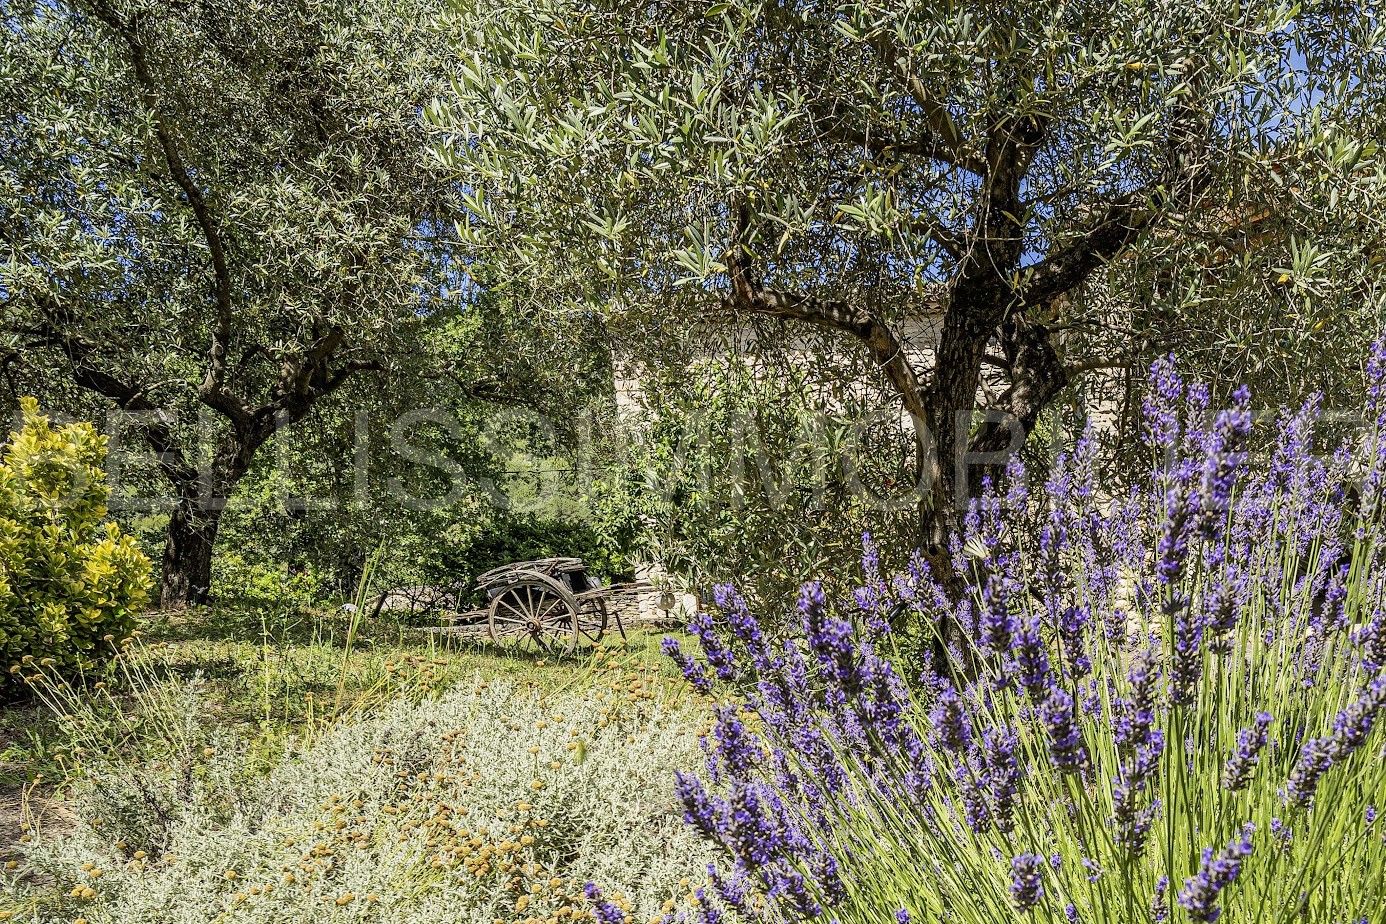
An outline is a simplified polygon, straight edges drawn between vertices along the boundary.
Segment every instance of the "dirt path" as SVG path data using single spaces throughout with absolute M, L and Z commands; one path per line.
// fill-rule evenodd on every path
M 75 824 L 75 816 L 62 802 L 48 798 L 41 789 L 26 791 L 28 787 L 9 785 L 0 788 L 0 862 L 22 859 L 24 847 L 23 837 L 28 824 L 47 835 L 62 835 L 71 831 Z

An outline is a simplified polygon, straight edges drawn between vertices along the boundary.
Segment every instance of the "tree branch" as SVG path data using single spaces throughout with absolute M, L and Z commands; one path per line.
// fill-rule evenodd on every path
M 249 423 L 249 410 L 244 402 L 224 388 L 227 353 L 233 325 L 232 284 L 225 245 L 209 203 L 185 164 L 169 120 L 162 110 L 157 84 L 152 73 L 145 47 L 140 39 L 136 22 L 123 20 L 105 0 L 90 0 L 92 13 L 119 36 L 130 50 L 130 63 L 140 90 L 141 100 L 150 113 L 156 136 L 171 177 L 184 195 L 207 246 L 212 261 L 215 314 L 206 374 L 198 389 L 200 397 L 209 406 L 222 413 L 239 427 Z
M 731 293 L 725 303 L 728 308 L 772 317 L 797 320 L 820 327 L 849 333 L 861 341 L 898 393 L 907 412 L 921 420 L 926 416 L 920 384 L 916 373 L 895 333 L 870 311 L 845 300 L 828 300 L 801 293 L 788 292 L 764 286 L 750 269 L 745 239 L 750 219 L 750 207 L 743 203 L 737 207 L 736 227 L 726 261 L 731 284 Z
M 359 372 L 368 371 L 381 371 L 385 368 L 382 362 L 375 360 L 351 360 L 343 363 L 335 370 L 329 374 L 325 385 L 318 398 L 335 390 L 351 376 Z
M 982 357 L 983 363 L 992 367 L 1008 371 L 1010 370 L 1010 361 L 1003 357 L 999 357 L 991 354 L 987 354 Z
M 178 446 L 172 430 L 176 417 L 148 400 L 147 395 L 155 386 L 140 386 L 127 382 L 97 366 L 91 357 L 92 345 L 54 328 L 46 327 L 30 332 L 38 339 L 32 344 L 56 348 L 66 356 L 72 365 L 74 382 L 79 386 L 114 401 L 122 410 L 138 414 L 147 419 L 136 420 L 135 424 L 157 457 L 160 466 L 170 480 L 179 485 L 191 484 L 201 476 L 198 470 L 188 462 L 182 449 Z
M 1103 369 L 1126 368 L 1131 368 L 1140 356 L 1135 353 L 1129 353 L 1121 356 L 1083 361 L 1066 366 L 1064 370 L 1066 376 L 1071 379 L 1085 372 Z
M 1158 211 L 1151 198 L 1159 194 L 1154 189 L 1130 194 L 1117 201 L 1108 204 L 1101 218 L 1088 227 L 1077 240 L 1051 253 L 1031 268 L 1028 278 L 1020 293 L 1020 307 L 1025 308 L 1040 306 L 1076 286 L 1102 265 L 1131 244 L 1151 223 Z
M 906 87 L 911 97 L 923 113 L 937 144 L 952 155 L 951 162 L 980 176 L 986 171 L 982 162 L 970 151 L 946 106 L 938 101 L 914 72 L 908 56 L 893 39 L 890 33 L 882 30 L 869 37 L 868 42 L 881 58 L 889 65 Z
M 1032 268 L 1020 293 L 1020 307 L 1035 307 L 1072 288 L 1136 240 L 1140 234 L 1171 212 L 1192 208 L 1212 180 L 1208 154 L 1208 129 L 1205 115 L 1185 100 L 1176 107 L 1169 132 L 1165 165 L 1161 177 L 1143 189 L 1128 194 L 1108 204 L 1100 217 L 1073 242 L 1051 253 Z
M 903 225 L 902 229 L 924 233 L 949 255 L 955 261 L 961 261 L 966 255 L 968 246 L 964 236 L 946 225 L 943 221 L 934 214 L 927 213 L 915 217 Z
M 821 117 L 826 124 L 823 129 L 823 138 L 860 148 L 878 156 L 906 155 L 933 160 L 980 175 L 984 166 L 979 159 L 957 150 L 929 129 L 913 138 L 899 138 L 874 131 L 862 131 L 848 124 L 845 120 L 830 113 L 824 113 Z
M 996 401 L 994 407 L 1009 416 L 1008 420 L 989 419 L 972 436 L 969 442 L 969 451 L 979 453 L 1001 452 L 1015 446 L 1015 436 L 1022 441 L 1034 427 L 1042 410 L 1069 382 L 1068 372 L 1063 367 L 1050 339 L 1049 332 L 1042 324 L 1030 322 L 1020 315 L 1014 315 L 1001 326 L 1001 345 L 1006 357 L 1003 361 L 1010 374 L 1011 385 Z M 1019 433 L 1013 432 L 1012 423 L 1019 425 Z

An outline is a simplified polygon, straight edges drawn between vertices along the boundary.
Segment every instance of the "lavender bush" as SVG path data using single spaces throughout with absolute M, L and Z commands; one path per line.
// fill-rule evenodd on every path
M 1090 436 L 1054 466 L 1042 490 L 1030 492 L 1017 462 L 1003 492 L 988 491 L 974 507 L 952 556 L 967 591 L 955 605 L 920 559 L 896 577 L 880 574 L 868 544 L 866 584 L 850 599 L 827 599 L 817 584 L 805 586 L 798 601 L 802 639 L 771 644 L 741 598 L 729 587 L 718 592 L 719 615 L 694 622 L 701 658 L 665 643 L 692 683 L 724 695 L 705 746 L 706 773 L 678 775 L 686 821 L 722 848 L 725 859 L 693 902 L 668 917 L 711 924 L 730 908 L 748 917 L 861 921 L 1269 922 L 1386 922 L 1386 823 L 1376 816 L 1386 797 L 1386 761 L 1377 720 L 1386 700 L 1386 536 L 1381 523 L 1386 474 L 1386 346 L 1378 345 L 1370 361 L 1369 432 L 1361 443 L 1321 457 L 1310 446 L 1318 401 L 1275 421 L 1269 452 L 1249 457 L 1252 418 L 1245 390 L 1214 414 L 1206 387 L 1182 380 L 1171 361 L 1157 363 L 1144 413 L 1154 462 L 1149 482 L 1117 498 L 1102 491 Z M 954 651 L 952 676 L 903 677 L 893 663 L 892 618 L 908 611 L 926 626 L 948 611 L 970 630 L 970 651 Z M 1032 533 L 1012 526 L 1037 515 L 1041 526 Z

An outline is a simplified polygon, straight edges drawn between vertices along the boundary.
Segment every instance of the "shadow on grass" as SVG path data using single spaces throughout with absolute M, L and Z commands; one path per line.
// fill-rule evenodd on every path
M 152 692 L 194 686 L 209 723 L 234 729 L 267 756 L 280 752 L 289 741 L 313 738 L 336 719 L 372 710 L 397 697 L 417 698 L 438 695 L 459 683 L 497 679 L 542 695 L 578 688 L 614 662 L 674 679 L 679 671 L 661 652 L 662 630 L 628 630 L 628 639 L 609 633 L 601 645 L 582 647 L 571 654 L 515 651 L 494 644 L 483 635 L 473 638 L 436 636 L 388 618 L 361 618 L 353 636 L 348 615 L 337 612 L 253 613 L 240 610 L 195 609 L 183 612 L 152 614 L 143 625 L 133 658 L 141 681 L 133 686 L 116 665 L 80 680 L 62 680 L 68 702 L 89 713 L 86 728 L 141 710 Z M 45 791 L 61 785 L 74 747 L 72 732 L 42 702 L 31 700 L 0 706 L 0 788 L 44 780 Z M 148 744 L 113 738 L 102 758 L 117 759 Z

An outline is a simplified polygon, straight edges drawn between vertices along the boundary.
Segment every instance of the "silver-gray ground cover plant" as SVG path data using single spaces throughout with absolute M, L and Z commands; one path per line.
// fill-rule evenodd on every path
M 581 887 L 591 877 L 610 884 L 622 907 L 642 921 L 657 916 L 666 901 L 687 891 L 687 876 L 704 877 L 710 851 L 680 822 L 672 789 L 673 771 L 697 761 L 695 714 L 686 697 L 629 700 L 611 684 L 547 697 L 507 685 L 480 681 L 416 703 L 400 698 L 372 716 L 346 722 L 306 750 L 288 754 L 264 777 L 250 770 L 243 740 L 228 730 L 206 732 L 195 694 L 174 689 L 160 695 L 180 697 L 186 726 L 168 737 L 196 750 L 136 769 L 95 766 L 77 804 L 81 822 L 72 834 L 38 834 L 20 869 L 12 872 L 2 900 L 25 920 L 130 924 L 232 921 L 281 924 L 292 921 L 469 922 L 520 921 L 557 923 L 590 915 Z

